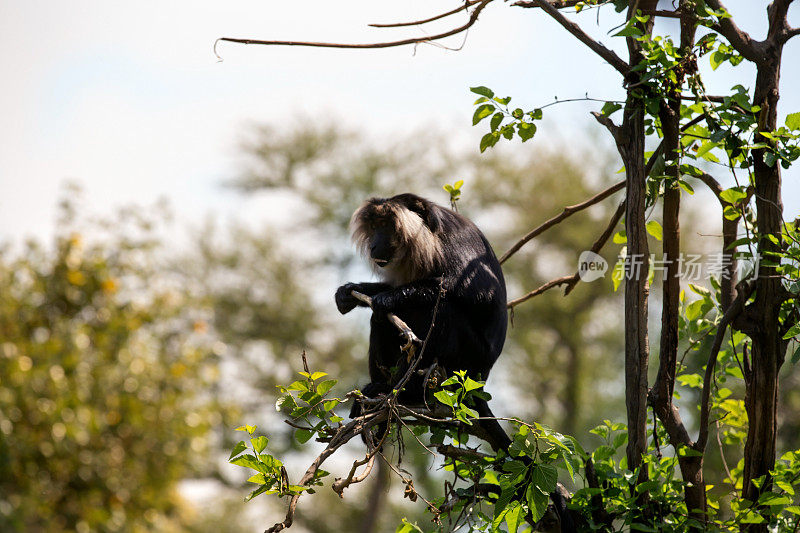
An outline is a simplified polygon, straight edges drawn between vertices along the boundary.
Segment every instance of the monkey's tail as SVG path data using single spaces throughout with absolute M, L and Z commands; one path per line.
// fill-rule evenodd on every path
M 480 424 L 490 439 L 489 443 L 495 451 L 503 450 L 508 453 L 512 440 L 501 426 L 492 412 L 487 401 L 475 398 L 474 407 L 481 417 Z M 554 510 L 559 520 L 561 533 L 577 533 L 578 529 L 567 507 L 567 502 L 569 494 L 565 487 L 559 483 L 554 491 L 550 495 Z M 530 464 L 531 460 L 526 457 L 522 457 L 523 462 Z

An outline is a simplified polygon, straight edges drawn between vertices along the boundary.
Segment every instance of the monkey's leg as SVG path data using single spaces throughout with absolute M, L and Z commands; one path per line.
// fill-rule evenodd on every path
M 500 425 L 490 408 L 487 401 L 476 397 L 473 401 L 476 410 L 482 419 L 478 421 L 480 425 L 487 434 L 490 440 L 487 440 L 495 451 L 503 450 L 507 452 L 512 442 L 511 438 L 507 434 Z

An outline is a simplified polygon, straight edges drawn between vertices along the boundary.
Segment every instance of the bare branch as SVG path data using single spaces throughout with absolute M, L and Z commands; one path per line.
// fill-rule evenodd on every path
M 489 458 L 494 456 L 471 449 L 461 448 L 451 445 L 447 445 L 441 444 L 436 447 L 437 452 L 445 456 L 460 460 L 468 459 L 469 460 Z
M 506 252 L 502 256 L 499 261 L 502 264 L 525 244 L 548 229 L 574 214 L 595 204 L 603 200 L 609 196 L 623 189 L 625 185 L 625 180 L 619 182 L 581 203 L 570 206 L 566 206 L 560 214 L 553 217 L 531 231 L 523 237 Z
M 546 283 L 538 288 L 519 298 L 512 300 L 507 303 L 507 308 L 512 309 L 516 306 L 532 298 L 541 294 L 554 287 L 574 281 L 575 276 L 562 276 L 564 277 L 557 278 Z
M 221 41 L 243 44 L 282 46 L 296 46 L 330 48 L 361 49 L 374 49 L 396 47 L 412 44 L 416 44 L 434 41 L 464 32 L 476 23 L 480 12 L 493 0 L 481 0 L 473 10 L 468 21 L 463 25 L 454 29 L 436 35 L 405 39 L 397 41 L 358 44 L 300 41 L 263 40 L 225 37 L 219 38 L 215 44 L 215 49 L 217 43 Z
M 407 351 L 412 349 L 414 346 L 422 343 L 407 324 L 393 313 L 388 313 L 387 316 L 388 320 L 403 334 L 406 340 L 406 345 L 402 348 Z M 372 298 L 364 294 L 357 291 L 351 291 L 351 294 L 357 299 L 371 307 L 372 302 Z M 413 356 L 413 353 L 409 353 L 409 358 Z
M 624 76 L 627 76 L 630 68 L 628 64 L 613 51 L 606 47 L 601 43 L 593 39 L 581 29 L 579 25 L 565 17 L 559 10 L 556 3 L 552 3 L 546 0 L 520 0 L 511 5 L 527 8 L 541 8 L 563 27 L 597 54 Z
M 661 10 L 655 9 L 657 10 L 646 10 L 642 12 L 642 14 L 652 16 L 670 18 L 681 18 L 682 15 L 680 10 Z
M 764 62 L 764 43 L 753 39 L 749 34 L 738 27 L 731 17 L 719 18 L 718 23 L 712 25 L 712 29 L 723 35 L 740 54 L 752 62 L 759 64 Z M 721 0 L 707 0 L 707 4 L 715 10 L 726 9 Z
M 796 28 L 791 28 L 787 31 L 785 39 L 787 41 L 793 37 L 800 35 L 800 27 Z
M 343 490 L 352 484 L 361 482 L 368 477 L 372 470 L 376 456 L 377 448 L 376 448 L 363 459 L 354 461 L 350 471 L 346 478 L 337 478 L 332 485 L 332 490 L 338 494 L 340 498 L 343 498 Z M 365 463 L 367 465 L 363 473 L 359 476 L 355 476 L 355 473 L 358 467 L 363 466 Z
M 710 399 L 711 385 L 717 358 L 728 326 L 745 308 L 745 304 L 755 288 L 755 283 L 742 282 L 739 287 L 738 294 L 725 312 L 717 327 L 717 329 L 709 355 L 705 372 L 701 400 L 701 409 L 698 439 L 694 448 L 699 451 L 704 451 L 707 443 L 709 430 Z
M 383 24 L 377 23 L 369 24 L 370 27 L 383 28 L 401 27 L 421 25 L 444 18 L 463 11 L 467 11 L 469 7 L 480 2 L 482 0 L 468 0 L 462 5 L 450 11 L 424 19 L 415 21 L 395 23 L 389 23 Z
M 602 249 L 613 234 L 616 227 L 625 211 L 625 201 L 622 201 L 615 212 L 612 216 L 603 232 L 593 244 L 589 251 L 597 254 Z M 572 291 L 580 279 L 578 271 L 573 275 L 573 280 L 568 285 L 564 294 L 566 297 Z
M 595 119 L 609 131 L 617 144 L 619 141 L 619 136 L 620 128 L 606 115 L 602 113 L 598 112 L 591 112 Z
M 570 276 L 565 276 L 551 280 L 538 288 L 519 298 L 512 300 L 507 303 L 507 308 L 512 309 L 516 306 L 532 298 L 541 294 L 554 287 L 561 285 L 566 285 L 565 296 L 571 292 L 580 280 L 580 274 L 577 272 Z M 610 220 L 605 230 L 595 242 L 589 250 L 597 254 L 601 250 L 613 233 L 616 226 L 621 218 L 624 211 L 625 202 L 622 202 Z

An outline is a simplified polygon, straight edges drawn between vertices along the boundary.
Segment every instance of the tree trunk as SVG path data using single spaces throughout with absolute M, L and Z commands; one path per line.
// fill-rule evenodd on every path
M 649 351 L 647 326 L 649 286 L 648 280 L 649 262 L 649 250 L 645 225 L 646 177 L 644 154 L 645 146 L 644 110 L 643 101 L 635 88 L 629 88 L 621 127 L 619 133 L 617 144 L 626 168 L 626 229 L 629 261 L 626 270 L 625 293 L 625 363 L 626 407 L 629 439 L 626 450 L 628 468 L 634 470 L 639 466 L 647 447 L 646 430 L 648 384 L 647 379 Z M 630 65 L 635 67 L 642 59 L 641 48 L 637 39 L 627 38 Z M 657 6 L 657 0 L 642 0 L 629 8 L 628 17 L 629 21 L 635 14 L 633 9 L 652 10 Z M 652 29 L 652 19 L 646 23 L 636 23 L 645 33 L 650 33 Z M 647 480 L 647 472 L 643 468 L 639 473 L 638 482 Z
M 750 316 L 756 321 L 750 333 L 752 341 L 752 354 L 746 381 L 745 405 L 748 416 L 749 425 L 744 454 L 744 474 L 743 497 L 756 503 L 760 493 L 770 487 L 769 472 L 774 466 L 776 453 L 778 373 L 784 358 L 784 348 L 780 333 L 779 312 L 782 299 L 782 287 L 773 267 L 765 265 L 763 261 L 772 259 L 764 254 L 780 250 L 780 246 L 768 239 L 768 234 L 780 239 L 782 216 L 780 163 L 769 167 L 764 160 L 765 150 L 761 149 L 753 152 L 758 235 L 758 251 L 762 261 L 759 265 L 755 299 Z M 758 131 L 773 131 L 776 127 L 781 54 L 781 46 L 776 46 L 769 50 L 768 59 L 758 67 L 754 104 L 761 106 Z M 742 531 L 766 531 L 766 524 L 743 525 Z M 767 478 L 761 490 L 752 481 L 762 476 Z M 757 135 L 756 142 L 768 141 Z

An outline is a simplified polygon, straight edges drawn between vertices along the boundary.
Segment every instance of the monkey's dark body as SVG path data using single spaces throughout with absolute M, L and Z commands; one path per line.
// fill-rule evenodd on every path
M 441 254 L 435 266 L 423 278 L 396 285 L 388 283 L 345 284 L 337 292 L 336 298 L 340 311 L 346 312 L 358 303 L 349 294 L 353 289 L 373 297 L 369 355 L 369 371 L 371 383 L 362 389 L 365 395 L 372 397 L 390 391 L 395 381 L 402 376 L 407 368 L 401 335 L 385 316 L 389 312 L 396 314 L 421 338 L 429 335 L 420 368 L 428 368 L 435 359 L 448 375 L 457 370 L 465 370 L 472 378 L 485 380 L 501 352 L 505 341 L 507 327 L 506 288 L 500 264 L 484 236 L 472 222 L 457 213 L 412 195 L 402 195 L 386 200 L 372 200 L 372 202 L 400 202 L 419 215 L 438 240 Z M 423 393 L 423 377 L 414 376 L 399 397 L 404 404 L 422 403 Z M 493 445 L 506 446 L 511 442 L 495 420 L 487 429 L 497 441 Z M 481 416 L 493 416 L 485 401 L 479 400 L 475 406 Z M 361 407 L 356 403 L 350 416 L 358 415 Z M 438 297 L 434 327 L 430 328 Z M 444 292 L 439 296 L 441 286 Z

